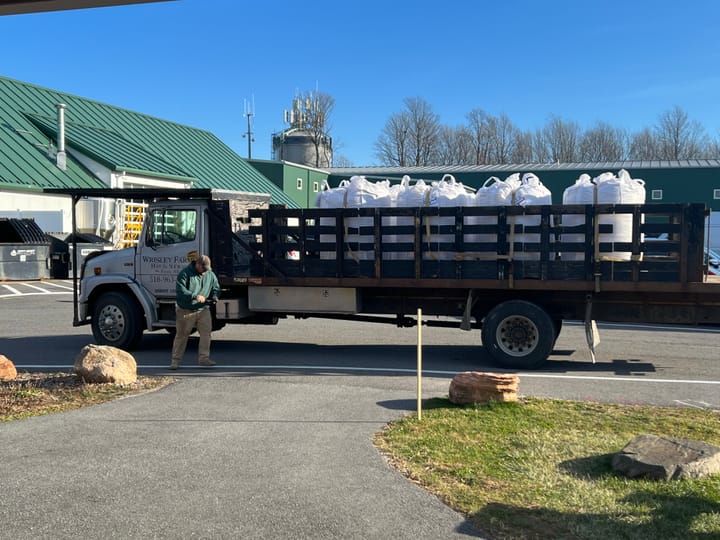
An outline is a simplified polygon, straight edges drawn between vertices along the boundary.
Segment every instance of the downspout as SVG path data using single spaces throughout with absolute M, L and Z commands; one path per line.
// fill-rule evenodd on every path
M 65 132 L 65 117 L 64 112 L 67 106 L 66 104 L 60 103 L 56 103 L 57 113 L 57 138 L 56 145 L 57 143 L 56 165 L 62 170 L 66 170 Z

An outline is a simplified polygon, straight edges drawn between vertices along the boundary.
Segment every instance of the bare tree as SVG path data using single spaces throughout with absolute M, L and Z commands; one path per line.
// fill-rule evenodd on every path
M 642 130 L 633 134 L 630 138 L 628 153 L 629 160 L 648 160 L 659 159 L 658 141 L 653 133 L 648 127 Z
M 628 135 L 627 131 L 600 121 L 584 132 L 576 122 L 564 120 L 556 116 L 551 116 L 544 127 L 534 131 L 520 131 L 504 113 L 495 118 L 478 107 L 466 114 L 467 125 L 457 127 L 443 126 L 427 102 L 421 98 L 405 98 L 404 111 L 391 115 L 375 145 L 376 153 L 382 163 L 401 166 L 420 166 L 436 164 L 457 164 L 476 165 L 513 163 L 588 162 L 664 159 L 720 158 L 720 137 L 710 138 L 700 123 L 690 120 L 686 112 L 677 107 L 660 115 L 656 125 Z
M 517 130 L 514 135 L 514 140 L 515 138 L 511 155 L 511 162 L 516 163 L 530 163 L 536 160 L 533 151 L 533 134 L 530 132 Z
M 715 138 L 709 141 L 707 146 L 706 157 L 709 159 L 720 159 L 720 137 Z
M 432 164 L 434 153 L 437 145 L 440 127 L 439 119 L 438 115 L 433 112 L 429 103 L 423 99 L 418 97 L 406 98 L 404 102 L 406 108 L 409 121 L 409 131 L 414 161 L 413 165 L 418 166 L 424 166 Z
M 552 154 L 549 141 L 544 129 L 537 129 L 532 136 L 532 149 L 534 158 L 533 161 L 540 163 L 545 163 L 553 161 Z
M 481 109 L 474 109 L 466 115 L 469 125 L 469 129 L 472 136 L 472 142 L 475 154 L 474 165 L 490 164 L 491 139 L 490 134 L 490 117 L 486 112 Z
M 457 164 L 455 152 L 457 146 L 456 137 L 456 129 L 449 126 L 441 126 L 438 135 L 438 147 L 436 153 L 438 163 L 443 164 Z
M 516 128 L 504 112 L 498 117 L 490 117 L 488 122 L 491 145 L 491 162 L 494 164 L 503 164 L 508 163 L 513 152 L 513 146 L 515 143 L 515 136 Z
M 457 147 L 456 150 L 456 164 L 463 165 L 469 165 L 473 163 L 474 149 L 472 140 L 473 140 L 472 132 L 465 126 L 460 126 L 456 128 L 455 138 Z
M 466 127 L 462 126 L 454 128 L 447 126 L 441 126 L 439 131 L 438 146 L 436 157 L 437 164 L 464 165 L 472 163 L 473 154 L 472 141 L 472 136 Z
M 574 162 L 576 159 L 578 141 L 580 134 L 580 129 L 577 123 L 569 121 L 565 121 L 556 116 L 552 116 L 542 131 L 543 131 L 544 140 L 550 153 L 551 160 L 554 162 L 563 163 Z
M 661 114 L 654 130 L 658 145 L 659 158 L 671 160 L 696 158 L 703 157 L 703 151 L 707 148 L 708 138 L 700 122 L 689 120 L 687 112 L 677 106 L 672 109 Z
M 621 129 L 615 128 L 604 122 L 598 122 L 595 126 L 583 133 L 580 139 L 578 151 L 578 156 L 581 161 L 593 162 L 612 161 L 616 161 L 624 159 L 626 155 L 625 146 L 625 134 Z
M 403 166 L 424 166 L 432 164 L 438 148 L 440 125 L 438 116 L 433 112 L 430 104 L 421 98 L 416 97 L 404 99 L 405 110 L 400 113 L 393 114 L 384 127 L 380 136 L 375 144 L 376 154 L 383 164 Z
M 387 165 L 402 166 L 400 167 L 408 166 L 410 162 L 409 155 L 409 134 L 410 124 L 408 115 L 404 112 L 394 114 L 389 118 L 375 144 L 375 154 L 382 164 Z
M 334 98 L 328 94 L 317 91 L 306 91 L 299 99 L 302 127 L 308 134 L 315 150 L 315 167 L 329 166 L 332 160 L 330 153 L 332 147 L 329 132 L 331 128 L 330 119 L 335 103 Z

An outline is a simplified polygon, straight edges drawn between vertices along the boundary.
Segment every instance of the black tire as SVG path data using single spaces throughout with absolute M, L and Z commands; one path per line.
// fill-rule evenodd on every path
M 126 350 L 131 350 L 137 346 L 142 337 L 144 326 L 143 314 L 135 299 L 126 293 L 118 292 L 110 292 L 102 294 L 95 303 L 92 320 L 92 329 L 95 340 L 98 344 L 111 346 Z
M 494 307 L 484 319 L 482 329 L 482 343 L 491 356 L 500 366 L 515 369 L 537 369 L 545 362 L 552 351 L 556 336 L 556 327 L 552 319 L 545 310 L 535 304 L 520 300 L 510 300 L 502 303 Z

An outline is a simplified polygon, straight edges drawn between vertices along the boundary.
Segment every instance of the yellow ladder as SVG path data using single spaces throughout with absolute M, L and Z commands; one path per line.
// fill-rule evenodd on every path
M 120 233 L 120 238 L 115 249 L 120 249 L 137 245 L 142 228 L 145 214 L 147 207 L 147 203 L 143 203 L 128 201 L 123 204 L 122 219 L 122 225 Z

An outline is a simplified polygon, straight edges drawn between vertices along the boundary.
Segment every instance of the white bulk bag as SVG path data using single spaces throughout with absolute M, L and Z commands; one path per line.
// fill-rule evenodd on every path
M 351 208 L 388 207 L 391 203 L 391 195 L 389 181 L 384 181 L 372 182 L 368 180 L 363 176 L 352 176 L 347 187 L 344 207 Z
M 596 178 L 597 190 L 597 204 L 644 204 L 646 196 L 645 183 L 640 179 L 632 179 L 627 170 L 621 169 L 617 176 L 606 173 Z M 603 214 L 598 217 L 599 224 L 609 224 L 613 226 L 613 232 L 599 235 L 599 242 L 632 242 L 633 215 L 629 214 Z M 630 260 L 632 253 L 627 251 L 620 251 L 614 250 L 610 252 L 602 252 L 601 257 L 617 260 Z
M 316 208 L 342 208 L 344 205 L 346 189 L 349 183 L 346 179 L 340 182 L 337 188 L 330 188 L 327 181 L 323 180 L 320 190 L 316 196 L 315 205 Z
M 411 185 L 411 178 L 405 174 L 402 179 L 397 192 L 397 196 L 395 202 L 395 206 L 400 207 L 422 207 L 429 204 L 430 187 L 421 179 Z M 389 239 L 391 242 L 400 243 L 412 243 L 414 240 L 414 234 L 398 234 Z M 411 216 L 398 216 L 395 220 L 395 224 L 399 226 L 410 226 L 414 225 L 414 218 Z M 402 260 L 413 260 L 414 254 L 406 251 L 391 253 L 391 259 Z
M 347 187 L 344 207 L 349 208 L 365 208 L 388 207 L 392 206 L 393 198 L 388 181 L 371 182 L 363 176 L 353 176 Z M 350 217 L 345 219 L 345 228 L 346 255 L 357 261 L 374 259 L 374 250 L 360 249 L 357 244 L 361 243 L 372 244 L 374 236 L 370 234 L 361 235 L 358 231 L 348 232 L 352 229 L 356 229 L 360 227 L 373 227 L 373 216 L 366 217 Z
M 433 182 L 430 192 L 428 207 L 455 207 L 468 205 L 468 195 L 462 183 L 457 182 L 453 175 L 445 174 L 439 182 Z M 440 243 L 452 243 L 455 239 L 455 234 L 439 233 L 439 227 L 455 224 L 455 216 L 430 216 L 427 222 L 425 239 L 429 248 L 424 255 L 424 258 L 439 260 L 448 260 L 454 258 L 454 252 L 440 251 L 438 247 Z
M 496 206 L 508 206 L 512 204 L 514 188 L 512 184 L 493 176 L 487 179 L 474 195 L 469 197 L 470 201 L 469 206 L 483 207 Z M 496 215 L 490 215 L 486 216 L 465 216 L 465 224 L 470 225 L 497 225 L 498 219 Z M 497 233 L 487 234 L 476 234 L 467 234 L 464 238 L 466 242 L 481 243 L 497 243 Z
M 550 190 L 546 188 L 535 174 L 531 173 L 525 173 L 521 179 L 520 186 L 515 190 L 514 199 L 514 205 L 521 206 L 548 205 L 552 203 L 552 198 Z M 525 226 L 539 226 L 541 222 L 541 215 L 532 215 L 530 216 L 518 216 L 510 220 L 513 224 Z M 523 244 L 528 243 L 540 243 L 540 234 L 523 232 L 514 235 L 514 242 Z M 540 254 L 536 252 L 534 253 L 526 253 L 522 251 L 514 254 L 514 258 L 520 260 L 539 260 Z
M 511 187 L 514 193 L 521 185 L 520 173 L 514 173 L 505 178 L 505 183 Z
M 321 189 L 316 198 L 315 206 L 318 208 L 340 208 L 344 207 L 347 188 L 350 184 L 348 180 L 342 180 L 336 188 L 329 188 L 327 181 L 322 181 Z M 333 234 L 319 234 L 319 240 L 323 243 L 331 243 L 335 242 L 336 236 Z M 321 217 L 318 222 L 322 226 L 335 226 L 335 218 L 331 217 Z M 320 259 L 335 259 L 336 251 L 320 251 Z
M 398 207 L 420 207 L 425 206 L 428 201 L 429 203 L 428 194 L 429 186 L 421 179 L 410 185 L 411 179 L 408 175 L 404 175 L 399 185 L 400 187 L 397 194 L 396 205 Z
M 574 184 L 565 189 L 563 196 L 563 205 L 581 205 L 594 204 L 596 201 L 596 185 L 588 174 L 581 174 Z M 562 214 L 562 226 L 578 226 L 585 224 L 585 216 L 580 214 Z M 568 243 L 586 243 L 588 240 L 583 233 L 564 233 L 562 236 L 562 241 Z M 575 261 L 584 259 L 584 252 L 564 252 L 561 259 Z

